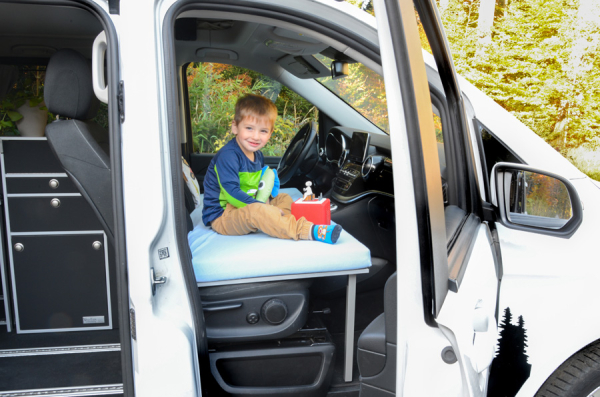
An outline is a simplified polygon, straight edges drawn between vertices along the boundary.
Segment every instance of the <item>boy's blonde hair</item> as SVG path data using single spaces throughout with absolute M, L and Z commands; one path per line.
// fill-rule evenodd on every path
M 264 96 L 252 94 L 248 94 L 238 99 L 235 108 L 235 114 L 234 119 L 237 125 L 246 117 L 251 117 L 264 118 L 268 119 L 271 124 L 271 132 L 274 126 L 277 115 L 277 109 L 273 102 Z

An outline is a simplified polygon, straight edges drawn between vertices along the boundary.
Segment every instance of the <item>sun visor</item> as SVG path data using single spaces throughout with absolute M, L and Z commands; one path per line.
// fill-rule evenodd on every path
M 311 78 L 326 77 L 330 76 L 330 70 L 313 56 L 311 55 L 288 55 L 278 60 L 277 63 L 283 68 L 299 78 L 306 79 Z
M 318 40 L 306 35 L 285 29 L 281 28 L 275 28 L 268 34 L 269 38 L 263 42 L 266 47 L 292 55 L 307 55 L 319 53 L 327 48 L 327 45 L 322 43 Z
M 234 51 L 229 50 L 225 49 L 211 48 L 206 47 L 197 49 L 195 54 L 199 58 L 204 62 L 225 62 L 234 61 L 238 60 L 238 54 Z

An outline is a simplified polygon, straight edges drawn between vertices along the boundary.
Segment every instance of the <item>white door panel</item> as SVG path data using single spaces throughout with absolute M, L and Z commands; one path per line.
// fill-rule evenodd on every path
M 390 128 L 393 148 L 398 133 L 407 133 L 410 151 L 409 156 L 400 158 L 400 164 L 409 158 L 414 172 L 412 183 L 418 200 L 426 200 L 426 214 L 423 213 L 424 203 L 416 201 L 417 215 L 421 222 L 418 232 L 420 248 L 432 251 L 416 256 L 399 258 L 398 283 L 398 338 L 397 395 L 413 396 L 422 395 L 414 386 L 413 379 L 421 379 L 427 372 L 430 395 L 447 396 L 449 388 L 462 395 L 481 397 L 486 396 L 489 368 L 493 359 L 497 335 L 496 306 L 498 282 L 492 241 L 487 224 L 480 224 L 478 218 L 471 217 L 469 221 L 476 228 L 466 227 L 457 246 L 462 249 L 464 244 L 471 244 L 461 268 L 457 292 L 448 291 L 448 259 L 446 247 L 445 219 L 441 193 L 440 174 L 434 130 L 431 124 L 431 101 L 412 0 L 399 0 L 397 7 L 389 3 L 375 2 L 389 111 L 391 116 L 403 107 L 419 121 L 406 121 L 407 130 Z M 441 331 L 457 356 L 461 374 L 455 370 L 456 364 L 448 363 L 442 373 L 431 371 L 431 360 L 441 360 L 441 350 L 435 356 L 429 356 L 429 349 L 420 349 L 423 340 L 428 340 L 432 333 Z M 397 84 L 404 84 L 401 99 L 393 95 Z M 465 180 L 459 180 L 460 186 L 452 186 L 459 191 L 469 189 Z M 469 131 L 460 131 L 454 136 L 459 146 L 461 133 L 466 135 Z M 419 289 L 409 274 L 421 279 Z M 414 109 L 401 103 L 414 100 Z M 394 27 L 389 30 L 380 19 L 388 17 L 387 25 Z M 397 30 L 399 26 L 403 28 L 404 42 Z M 413 297 L 411 306 L 399 302 L 410 302 L 409 295 Z M 397 162 L 395 162 L 394 177 L 396 183 Z M 455 374 L 453 380 L 446 377 L 451 373 Z M 418 305 L 419 294 L 424 306 Z M 398 154 L 394 147 L 395 160 Z M 462 115 L 455 115 L 458 120 Z
M 459 288 L 458 292 L 449 292 L 437 320 L 442 330 L 452 343 L 464 376 L 469 383 L 469 396 L 486 396 L 487 377 L 494 355 L 497 336 L 497 322 L 495 316 L 498 283 L 496 276 L 495 262 L 491 248 L 491 241 L 487 224 L 481 224 L 476 234 L 471 254 L 466 265 L 466 271 Z
M 398 320 L 397 395 L 412 396 L 424 395 L 413 382 L 427 382 L 428 396 L 447 396 L 449 389 L 462 396 L 482 397 L 486 395 L 489 369 L 494 357 L 497 333 L 496 306 L 498 284 L 495 253 L 488 225 L 471 215 L 468 221 L 472 226 L 464 227 L 455 244 L 457 249 L 470 248 L 455 256 L 466 256 L 465 263 L 459 263 L 462 259 L 452 258 L 452 266 L 462 266 L 456 278 L 460 284 L 454 293 L 449 290 L 449 275 L 445 228 L 445 219 L 437 147 L 431 116 L 431 100 L 415 15 L 413 0 L 398 0 L 398 4 L 379 1 L 374 2 L 378 23 L 380 43 L 391 128 L 393 115 L 405 110 L 405 122 L 390 130 L 394 157 L 394 180 L 397 192 L 410 193 L 407 185 L 398 183 L 398 166 L 410 161 L 416 209 L 418 222 L 419 253 L 414 252 L 414 245 L 398 248 L 399 256 L 398 281 Z M 442 345 L 434 355 L 431 349 L 423 348 L 423 341 L 431 342 L 433 333 L 441 332 L 458 358 L 458 366 L 449 360 L 441 372 L 432 371 L 435 360 L 442 362 Z M 454 147 L 462 145 L 462 136 L 468 136 L 468 131 L 455 131 L 447 139 L 455 139 L 445 157 L 458 156 L 460 151 Z M 454 98 L 454 128 L 459 129 L 463 126 L 462 98 Z M 459 176 L 451 188 L 466 197 L 473 186 Z M 405 140 L 403 134 L 407 135 L 409 154 L 399 158 L 396 142 Z M 466 170 L 469 175 L 477 175 L 476 170 Z M 451 64 L 439 69 L 454 70 Z M 456 80 L 449 76 L 449 85 L 455 84 Z M 437 26 L 438 21 L 430 22 L 431 26 Z M 465 163 L 462 158 L 453 163 Z M 402 86 L 398 97 L 398 85 Z

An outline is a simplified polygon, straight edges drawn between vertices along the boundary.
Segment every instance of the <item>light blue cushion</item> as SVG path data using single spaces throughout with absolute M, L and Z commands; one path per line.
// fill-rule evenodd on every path
M 277 239 L 260 232 L 242 236 L 226 236 L 220 235 L 202 224 L 201 215 L 202 205 L 190 215 L 195 227 L 188 235 L 195 275 L 198 282 L 209 282 L 271 276 L 364 269 L 371 266 L 369 249 L 344 230 L 336 243 L 332 245 L 314 241 L 300 241 Z M 294 200 L 303 196 L 297 189 L 282 189 L 281 192 L 289 194 Z

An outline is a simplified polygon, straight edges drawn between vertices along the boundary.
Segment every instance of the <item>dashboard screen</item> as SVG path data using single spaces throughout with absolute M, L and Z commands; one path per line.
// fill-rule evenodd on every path
M 369 134 L 365 132 L 360 132 L 354 131 L 352 137 L 348 157 L 349 160 L 356 163 L 362 163 L 366 156 L 370 138 Z

